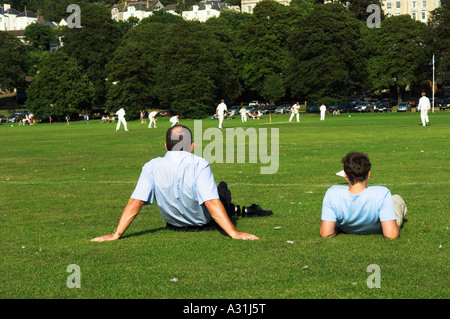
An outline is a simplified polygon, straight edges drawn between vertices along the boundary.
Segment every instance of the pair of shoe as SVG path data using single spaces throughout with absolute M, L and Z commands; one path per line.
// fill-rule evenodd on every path
M 241 216 L 244 217 L 260 217 L 269 216 L 273 214 L 274 213 L 270 210 L 263 210 L 260 206 L 256 204 L 252 204 L 251 206 L 247 207 L 243 206 L 242 209 Z

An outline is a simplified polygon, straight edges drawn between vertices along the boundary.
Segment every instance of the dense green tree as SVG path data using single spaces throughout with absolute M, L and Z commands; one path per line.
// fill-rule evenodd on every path
M 226 36 L 201 22 L 194 21 L 183 21 L 173 24 L 165 34 L 160 63 L 158 81 L 161 85 L 159 92 L 161 102 L 165 105 L 170 105 L 175 102 L 180 102 L 192 100 L 202 105 L 207 105 L 211 108 L 202 115 L 214 112 L 216 100 L 227 99 L 226 92 L 230 92 L 227 85 L 234 85 L 232 78 L 232 68 L 227 67 L 229 57 L 217 35 Z
M 261 96 L 265 99 L 269 101 L 271 105 L 275 104 L 277 102 L 284 96 L 286 92 L 283 81 L 280 75 L 274 74 L 273 74 L 266 77 L 263 87 L 261 91 Z
M 299 19 L 301 11 L 297 8 L 283 5 L 271 0 L 263 0 L 255 6 L 253 13 L 247 22 L 241 26 L 238 33 L 236 54 L 237 58 L 240 63 L 240 76 L 248 93 L 252 93 L 252 98 L 258 98 L 263 87 L 266 77 L 275 74 L 284 74 L 289 66 L 291 57 L 287 45 L 287 39 L 289 34 L 295 27 L 295 21 Z
M 140 24 L 157 22 L 165 24 L 170 24 L 177 23 L 183 20 L 182 16 L 175 15 L 167 12 L 163 9 L 155 11 L 150 16 L 145 18 L 140 21 Z
M 435 54 L 435 60 L 436 74 L 439 81 L 440 82 L 446 85 L 450 85 L 450 13 L 450 0 L 441 0 L 441 7 L 440 7 L 431 12 L 431 20 L 430 25 L 432 32 L 433 41 L 432 42 L 430 54 Z
M 36 75 L 34 80 L 27 89 L 27 97 L 26 106 L 34 115 L 38 119 L 42 119 L 46 118 L 50 115 L 55 118 L 61 118 L 67 114 L 82 113 L 88 112 L 92 109 L 93 86 L 74 59 L 70 58 L 63 51 L 59 50 L 48 55 L 44 62 L 42 67 Z
M 107 85 L 105 80 L 108 76 L 106 67 L 121 40 L 122 32 L 116 22 L 111 17 L 110 10 L 101 5 L 89 4 L 81 7 L 81 28 L 66 28 L 63 32 L 63 40 L 64 44 L 61 49 L 68 55 L 76 60 L 90 80 L 94 84 L 95 96 L 93 103 L 96 105 L 103 105 L 106 99 Z
M 372 48 L 373 54 L 369 61 L 368 70 L 371 79 L 372 89 L 380 89 L 393 87 L 396 92 L 399 99 L 401 99 L 406 86 L 423 84 L 426 77 L 427 71 L 431 57 L 427 53 L 426 42 L 427 34 L 429 30 L 426 24 L 413 20 L 407 15 L 387 17 L 382 23 L 380 29 L 374 31 L 372 35 Z
M 27 67 L 27 50 L 20 40 L 7 32 L 0 31 L 0 91 L 12 91 L 16 88 L 20 90 L 24 88 L 26 83 Z
M 24 33 L 25 38 L 30 42 L 33 47 L 38 49 L 42 51 L 45 50 L 49 50 L 50 46 L 50 41 L 55 41 L 57 38 L 57 31 L 53 30 L 49 25 L 41 23 L 32 23 L 25 28 Z
M 236 34 L 239 30 L 242 24 L 246 23 L 250 18 L 252 14 L 238 12 L 232 9 L 228 8 L 225 8 L 221 10 L 220 14 L 220 18 L 222 18 L 227 22 L 227 26 Z
M 122 106 L 133 107 L 133 111 L 127 113 L 131 116 L 136 115 L 139 109 L 158 106 L 157 82 L 157 66 L 160 64 L 161 48 L 163 40 L 164 31 L 168 28 L 167 24 L 155 22 L 153 23 L 143 23 L 130 30 L 116 50 L 112 59 L 107 67 L 109 88 L 107 96 L 107 108 L 112 111 L 116 110 Z
M 317 5 L 299 23 L 289 40 L 293 61 L 288 71 L 289 85 L 296 99 L 303 98 L 317 102 L 331 103 L 348 98 L 354 91 L 358 90 L 365 74 L 365 67 L 364 60 L 361 54 L 360 29 L 361 23 L 347 10 L 341 4 L 333 3 L 334 4 Z

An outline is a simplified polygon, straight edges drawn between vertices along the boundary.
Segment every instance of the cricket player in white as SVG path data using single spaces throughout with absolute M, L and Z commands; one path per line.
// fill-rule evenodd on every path
M 148 117 L 150 121 L 148 127 L 148 128 L 152 128 L 152 123 L 155 129 L 156 127 L 156 121 L 157 121 L 155 117 L 156 116 L 158 112 L 156 111 L 152 111 L 153 112 L 149 113 L 149 116 Z
M 418 105 L 418 110 L 420 110 L 421 114 L 421 116 L 422 126 L 426 126 L 429 125 L 428 113 L 430 109 L 430 103 L 429 98 L 425 96 L 425 92 L 423 92 Z
M 297 122 L 299 122 L 299 112 L 300 106 L 298 101 L 297 103 L 292 106 L 291 109 L 291 115 L 289 121 L 290 122 L 291 122 L 295 114 L 296 116 Z
M 216 110 L 216 115 L 218 116 L 219 122 L 219 128 L 223 128 L 222 125 L 224 117 L 224 116 L 227 110 L 227 108 L 226 103 L 225 105 L 223 98 L 222 101 L 217 107 Z
M 172 123 L 172 127 L 179 123 L 178 117 L 180 116 L 177 115 L 172 117 L 168 120 Z
M 118 131 L 121 123 L 124 125 L 125 131 L 128 131 L 127 127 L 127 123 L 125 119 L 125 111 L 123 107 L 114 114 L 118 116 L 118 122 L 116 127 L 116 131 Z
M 246 122 L 247 120 L 247 112 L 245 108 L 245 106 L 243 106 L 239 112 L 241 115 L 241 120 L 242 122 Z
M 323 103 L 320 107 L 320 119 L 322 122 L 325 118 L 326 107 Z

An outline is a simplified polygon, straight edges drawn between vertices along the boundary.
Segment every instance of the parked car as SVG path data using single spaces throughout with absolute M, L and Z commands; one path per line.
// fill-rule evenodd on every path
M 172 110 L 170 109 L 164 109 L 162 110 L 157 114 L 162 117 L 163 116 L 172 116 Z
M 358 103 L 354 109 L 356 109 L 356 112 L 366 112 L 373 111 L 374 107 L 373 105 L 368 102 L 365 101 L 363 102 Z
M 8 119 L 5 115 L 1 114 L 0 115 L 0 123 L 3 123 L 8 122 Z
M 263 107 L 261 111 L 263 114 L 270 113 L 274 113 L 277 107 L 274 105 L 267 105 Z
M 357 106 L 357 104 L 361 102 L 362 101 L 358 98 L 351 98 L 348 102 L 351 108 L 352 109 Z
M 417 107 L 419 102 L 419 98 L 412 98 L 408 100 L 408 102 L 411 106 L 412 107 Z
M 397 112 L 410 112 L 411 110 L 411 104 L 410 106 L 409 102 L 400 102 L 402 103 L 398 104 L 397 108 Z
M 308 103 L 306 107 L 306 112 L 309 113 L 318 113 L 320 112 L 319 107 L 317 103 Z
M 441 110 L 445 110 L 450 109 L 450 98 L 446 98 L 441 100 L 438 102 L 439 109 Z
M 392 112 L 392 107 L 389 103 L 385 102 L 382 102 L 374 106 L 374 111 L 377 112 Z
M 8 122 L 12 123 L 16 122 L 18 115 L 16 114 L 12 114 L 8 116 Z
M 291 105 L 287 104 L 283 104 L 281 105 L 275 109 L 275 113 L 280 114 L 284 114 L 288 113 L 291 107 Z
M 349 112 L 351 111 L 351 107 L 349 103 L 345 102 L 341 102 L 341 103 L 336 104 L 329 107 L 329 112 L 332 113 L 335 111 L 339 110 L 339 112 Z
M 238 106 L 233 106 L 227 110 L 228 116 L 231 117 L 241 114 L 239 112 L 242 107 Z

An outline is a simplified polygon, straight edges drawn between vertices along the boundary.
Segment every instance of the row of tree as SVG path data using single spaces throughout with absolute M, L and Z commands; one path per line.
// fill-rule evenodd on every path
M 382 20 L 380 28 L 369 28 L 365 21 L 367 14 L 362 18 L 339 3 L 317 4 L 308 0 L 294 0 L 289 7 L 270 0 L 262 0 L 251 15 L 224 9 L 219 18 L 210 18 L 204 23 L 189 21 L 163 11 L 155 12 L 150 18 L 119 23 L 112 20 L 110 11 L 102 5 L 88 4 L 82 6 L 81 20 L 82 28 L 66 28 L 61 31 L 63 46 L 51 54 L 38 41 L 43 31 L 28 33 L 34 49 L 26 48 L 6 33 L 0 32 L 0 68 L 7 71 L 0 78 L 0 88 L 7 89 L 24 87 L 24 78 L 27 74 L 35 78 L 27 89 L 27 107 L 39 118 L 63 116 L 67 113 L 86 113 L 103 106 L 112 111 L 124 106 L 137 117 L 140 109 L 172 107 L 175 112 L 183 116 L 199 118 L 212 113 L 218 101 L 224 98 L 229 105 L 237 102 L 264 99 L 272 102 L 300 100 L 333 103 L 347 99 L 355 92 L 380 90 L 390 88 L 401 93 L 407 86 L 424 84 L 430 79 L 432 70 L 429 64 L 432 54 L 436 55 L 437 74 L 443 79 L 449 72 L 449 36 L 450 0 L 441 0 L 442 7 L 433 12 L 429 25 L 413 20 L 407 15 L 389 17 Z

